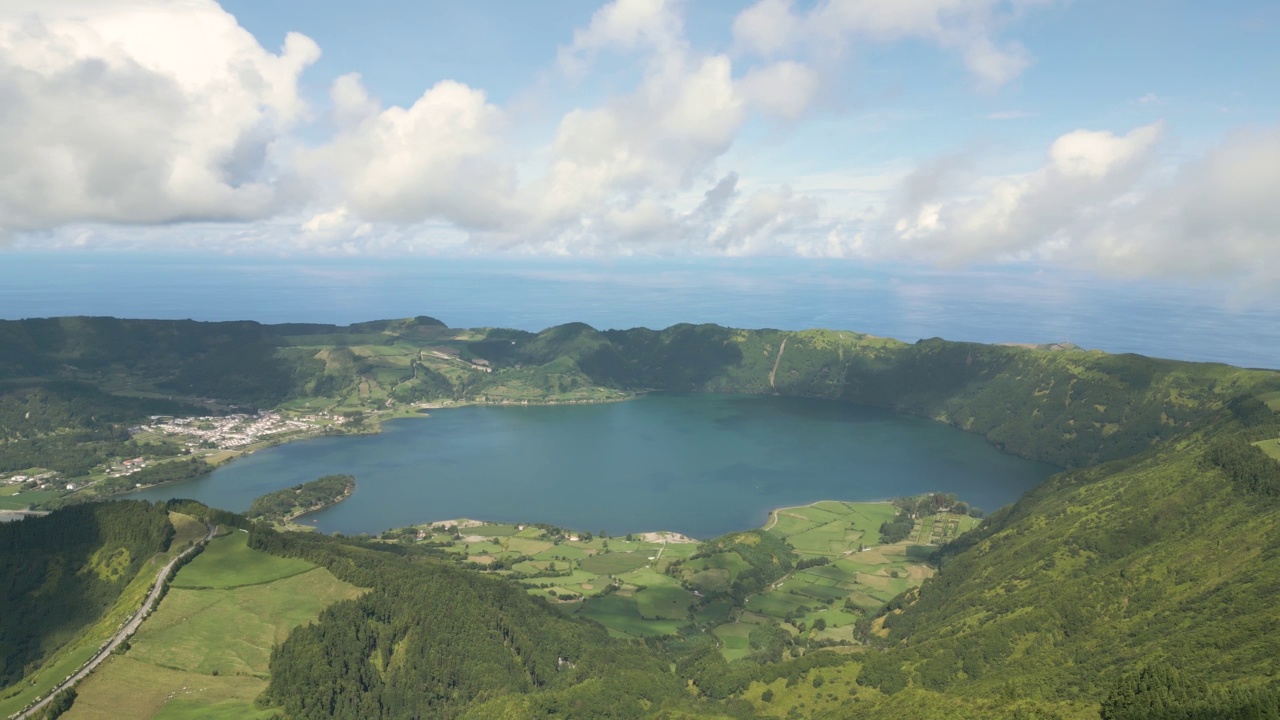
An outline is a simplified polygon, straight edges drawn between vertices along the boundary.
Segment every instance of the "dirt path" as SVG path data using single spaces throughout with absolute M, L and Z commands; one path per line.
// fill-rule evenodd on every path
M 206 536 L 201 542 L 191 547 L 172 559 L 159 571 L 150 593 L 139 610 L 131 618 L 92 659 L 51 691 L 39 702 L 27 709 L 11 717 L 20 720 L 30 717 L 42 709 L 61 692 L 77 683 L 100 665 L 120 644 L 133 635 L 157 602 L 169 573 L 178 562 L 212 539 L 217 529 L 216 525 L 210 525 Z
M 825 502 L 830 502 L 827 500 L 820 500 L 810 504 L 799 506 L 788 506 L 774 509 L 770 512 L 769 521 L 761 530 L 767 531 L 773 528 L 776 524 L 778 520 L 778 516 L 785 510 L 789 510 L 808 507 L 813 507 Z M 790 517 L 797 517 L 805 520 L 802 516 L 794 515 L 787 515 Z
M 781 343 L 772 369 L 769 375 L 770 387 L 776 391 L 775 378 L 780 362 L 782 356 L 785 350 L 786 344 L 789 336 L 783 339 Z

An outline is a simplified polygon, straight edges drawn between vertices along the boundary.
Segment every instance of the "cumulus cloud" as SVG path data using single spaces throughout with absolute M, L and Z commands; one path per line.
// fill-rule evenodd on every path
M 283 199 L 274 181 L 279 171 L 278 142 L 308 111 L 297 90 L 298 75 L 319 57 L 319 47 L 305 36 L 290 32 L 279 52 L 269 52 L 213 1 L 97 3 L 73 0 L 13 0 L 0 9 L 0 211 L 0 231 L 40 230 L 78 221 L 158 223 L 199 219 L 244 219 L 262 217 L 278 210 Z
M 1114 272 L 1133 275 L 1151 273 L 1196 276 L 1242 274 L 1258 281 L 1280 279 L 1280 184 L 1280 126 L 1235 133 L 1203 157 L 1179 169 L 1174 178 L 1124 204 L 1090 228 L 1081 248 Z
M 559 49 L 558 58 L 562 70 L 574 75 L 583 72 L 588 61 L 603 50 L 618 51 L 653 50 L 665 52 L 674 50 L 683 43 L 683 21 L 670 0 L 615 0 L 596 12 L 587 26 L 575 31 L 572 44 Z
M 820 80 L 816 71 L 809 66 L 793 61 L 782 61 L 775 63 L 753 68 L 739 81 L 740 91 L 745 101 L 767 115 L 791 121 L 798 120 L 812 104 L 819 90 Z
M 998 36 L 1007 20 L 1032 5 L 1045 4 L 1043 0 L 824 0 L 806 11 L 799 9 L 789 0 L 761 0 L 738 15 L 733 26 L 735 45 L 741 53 L 769 57 L 798 52 L 828 56 L 841 53 L 849 46 L 861 42 L 894 42 L 905 39 L 920 39 L 957 52 L 981 89 L 989 91 L 1000 88 L 1019 76 L 1031 64 L 1027 50 L 1014 41 L 999 42 Z
M 178 243 L 238 251 L 264 244 L 282 252 L 518 251 L 575 254 L 785 254 L 828 257 L 890 257 L 951 263 L 1044 258 L 1112 272 L 1247 276 L 1260 283 L 1280 276 L 1280 126 L 1243 132 L 1182 167 L 1169 168 L 1161 122 L 1120 132 L 1080 128 L 1046 141 L 1042 159 L 1024 172 L 984 176 L 976 150 L 941 156 L 900 174 L 905 158 L 884 163 L 872 190 L 850 182 L 859 168 L 818 169 L 811 175 L 767 182 L 732 167 L 730 151 L 756 118 L 790 129 L 828 95 L 829 69 L 859 43 L 919 40 L 952 51 L 983 89 L 1008 84 L 1027 67 L 1028 55 L 1003 37 L 1008 21 L 1038 0 L 821 0 L 815 4 L 760 0 L 735 17 L 731 51 L 699 51 L 685 35 L 680 4 L 663 0 L 617 0 L 599 9 L 558 53 L 559 78 L 599 70 L 608 55 L 638 62 L 635 85 L 546 119 L 549 130 L 536 145 L 517 144 L 519 115 L 478 88 L 450 80 L 433 81 L 407 106 L 383 104 L 355 72 L 330 82 L 327 105 L 314 113 L 298 94 L 299 77 L 321 52 L 307 37 L 290 33 L 278 50 L 267 50 L 212 0 L 8 0 L 0 11 L 0 232 L 54 244 L 114 244 L 125 247 Z M 1013 109 L 987 116 L 996 121 L 1031 116 Z M 896 194 L 883 191 L 890 174 L 899 181 Z
M 1128 194 L 1152 155 L 1163 128 L 1160 123 L 1138 128 L 1121 137 L 1108 132 L 1077 130 L 1057 138 L 1048 149 L 1045 165 L 1032 173 L 996 179 L 986 191 L 970 197 L 940 199 L 932 196 L 937 187 L 916 187 L 912 192 L 916 207 L 897 220 L 893 228 L 900 240 L 912 244 L 914 252 L 933 252 L 943 261 L 959 262 L 996 257 L 1013 257 L 1069 240 L 1074 232 Z
M 425 92 L 411 107 L 380 108 L 365 92 L 357 77 L 345 76 L 335 82 L 332 94 L 339 99 L 335 110 L 347 120 L 347 129 L 325 145 L 297 151 L 294 161 L 301 175 L 315 179 L 311 192 L 315 198 L 329 198 L 360 218 L 372 221 L 412 222 L 438 216 L 468 227 L 483 229 L 501 226 L 506 218 L 514 180 L 513 170 L 493 158 L 504 120 L 501 110 L 488 102 L 483 92 L 452 81 L 442 81 Z
M 899 210 L 892 236 L 874 246 L 872 253 L 920 259 L 924 255 L 955 263 L 1026 258 L 1052 260 L 1106 273 L 1131 276 L 1238 277 L 1257 287 L 1280 279 L 1280 176 L 1280 126 L 1236 133 L 1201 157 L 1165 173 L 1156 162 L 1164 126 L 1157 122 L 1120 135 L 1102 131 L 1078 130 L 1062 135 L 1049 145 L 1042 167 L 1026 174 L 984 179 L 949 160 L 923 166 L 909 177 L 902 194 L 912 200 Z

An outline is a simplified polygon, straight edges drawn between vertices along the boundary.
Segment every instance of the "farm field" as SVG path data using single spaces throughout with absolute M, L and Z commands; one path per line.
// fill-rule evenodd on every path
M 1280 439 L 1272 439 L 1253 443 L 1269 456 L 1280 461 Z
M 854 623 L 908 588 L 918 586 L 935 572 L 925 562 L 935 547 L 977 526 L 981 520 L 949 512 L 919 518 L 905 542 L 882 544 L 880 525 L 893 520 L 899 511 L 894 504 L 824 501 L 805 506 L 780 509 L 772 513 L 763 531 L 785 542 L 800 565 L 735 607 L 727 595 L 737 577 L 753 567 L 739 551 L 728 549 L 707 553 L 698 542 L 663 542 L 653 534 L 607 537 L 546 526 L 489 524 L 463 519 L 406 528 L 383 534 L 383 540 L 425 542 L 517 581 L 530 593 L 553 602 L 561 611 L 600 622 L 615 636 L 640 638 L 673 634 L 691 624 L 720 638 L 722 651 L 730 660 L 750 654 L 747 639 L 752 620 L 781 623 L 794 634 L 806 634 L 812 640 L 851 642 Z
M 247 548 L 248 532 L 234 531 L 226 535 L 214 539 L 202 553 L 180 571 L 172 583 L 172 588 L 230 588 L 267 583 L 307 571 L 316 566 L 305 561 L 292 558 L 279 558 Z
M 128 652 L 113 657 L 77 687 L 78 699 L 64 718 L 247 718 L 274 717 L 275 711 L 255 708 L 252 701 L 265 689 L 271 650 L 297 625 L 315 620 L 328 604 L 360 595 L 360 590 L 333 577 L 327 570 L 296 559 L 274 557 L 246 547 L 247 534 L 236 531 L 215 539 L 204 553 L 180 570 L 163 601 L 130 642 Z
M 5 486 L 0 488 L 0 510 L 24 510 L 33 504 L 38 504 L 56 497 L 61 493 L 57 491 L 45 490 L 19 490 L 18 486 Z
M 6 717 L 20 710 L 33 700 L 39 698 L 94 656 L 98 650 L 139 607 L 150 590 L 160 568 L 170 559 L 186 548 L 191 542 L 204 536 L 206 529 L 201 522 L 188 515 L 170 512 L 170 520 L 176 530 L 168 552 L 156 555 L 147 562 L 123 592 L 116 603 L 99 622 L 89 629 L 78 639 L 68 644 L 56 653 L 40 668 L 28 674 L 21 687 L 15 686 L 9 690 L 14 694 L 0 700 L 0 717 Z

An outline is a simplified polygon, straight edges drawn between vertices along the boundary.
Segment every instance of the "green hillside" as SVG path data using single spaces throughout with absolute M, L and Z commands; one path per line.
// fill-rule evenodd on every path
M 0 686 L 11 686 L 101 618 L 152 556 L 167 549 L 175 531 L 163 504 L 120 502 L 80 506 L 46 517 L 0 524 L 0 595 L 5 598 L 4 610 L 0 615 Z
M 638 567 L 640 547 L 617 541 L 617 558 L 603 553 L 550 587 L 527 587 L 448 564 L 433 543 L 345 541 L 255 529 L 255 549 L 313 563 L 369 593 L 333 605 L 276 647 L 264 700 L 291 717 L 785 717 L 1162 718 L 1181 705 L 1184 717 L 1275 717 L 1280 615 L 1280 463 L 1272 446 L 1280 435 L 1280 373 L 1053 347 L 989 346 L 932 339 L 912 344 L 852 332 L 740 330 L 707 325 L 600 332 L 577 323 L 534 333 L 489 329 L 458 330 L 427 318 L 339 326 L 72 319 L 0 322 L 0 410 L 10 471 L 101 468 L 139 446 L 120 427 L 141 414 L 218 413 L 240 404 L 329 417 L 316 431 L 373 431 L 379 420 L 432 403 L 601 401 L 653 390 L 774 394 L 825 398 L 909 412 L 980 434 L 1005 451 L 1069 468 L 955 540 L 951 527 L 886 516 L 880 528 L 949 540 L 932 558 L 936 573 L 917 588 L 903 579 L 874 576 L 878 592 L 828 617 L 854 646 L 822 649 L 830 634 L 814 608 L 865 568 L 851 557 L 849 520 L 825 522 L 821 509 L 777 518 L 780 530 L 736 533 L 664 564 L 665 574 Z M 3 613 L 7 681 L 14 680 L 99 614 L 138 555 L 103 562 L 100 549 L 153 544 L 150 535 L 120 539 L 91 534 L 68 536 L 76 561 L 11 556 L 35 569 L 3 575 L 22 614 Z M 526 579 L 553 571 L 532 537 L 490 553 Z M 641 579 L 595 588 L 602 572 Z M 48 608 L 32 598 L 58 597 Z

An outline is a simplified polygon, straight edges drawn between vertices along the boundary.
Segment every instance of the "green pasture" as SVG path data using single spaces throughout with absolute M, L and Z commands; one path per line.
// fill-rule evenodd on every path
M 533 555 L 534 559 L 541 560 L 554 560 L 559 561 L 576 560 L 580 560 L 589 556 L 587 552 L 581 548 L 571 545 L 562 543 L 535 554 Z
M 732 616 L 733 606 L 731 601 L 722 599 L 709 602 L 695 613 L 695 622 L 701 625 L 712 626 L 728 622 Z
M 169 519 L 175 530 L 175 534 L 171 543 L 171 549 L 181 550 L 190 544 L 203 538 L 207 532 L 206 526 L 194 517 L 176 512 L 169 512 Z
M 626 552 L 614 552 L 587 557 L 579 561 L 579 566 L 582 570 L 596 574 L 613 575 L 634 571 L 648 564 L 648 555 L 644 553 Z
M 518 536 L 514 536 L 509 538 L 504 539 L 505 544 L 509 551 L 516 552 L 523 555 L 528 555 L 532 556 L 551 548 L 554 545 L 548 541 L 532 539 Z
M 520 531 L 516 526 L 503 524 L 492 524 L 460 529 L 460 532 L 464 535 L 474 535 L 484 537 L 507 537 L 517 535 Z
M 248 533 L 237 530 L 227 535 L 213 539 L 202 553 L 180 571 L 172 583 L 172 588 L 227 588 L 266 583 L 301 573 L 315 566 L 301 559 L 277 557 L 253 550 L 247 547 Z
M 726 659 L 731 661 L 749 656 L 750 652 L 749 641 L 749 634 L 754 625 L 743 623 L 727 623 L 715 627 L 712 631 L 722 644 L 721 650 Z
M 283 641 L 292 628 L 318 617 L 321 610 L 333 602 L 358 596 L 359 590 L 333 577 L 326 569 L 314 567 L 310 570 L 268 583 L 247 585 L 226 589 L 171 589 L 157 610 L 142 626 L 131 642 L 130 658 L 160 666 L 207 675 L 244 675 L 265 677 L 272 647 Z
M 112 607 L 100 621 L 58 651 L 41 667 L 27 674 L 21 683 L 6 689 L 0 703 L 0 717 L 6 717 L 17 712 L 33 700 L 42 696 L 95 655 L 98 648 L 114 634 L 121 625 L 137 611 L 150 591 L 157 574 L 167 560 L 183 549 L 175 543 L 167 554 L 158 554 L 146 562 Z
M 636 593 L 635 600 L 639 614 L 646 619 L 683 620 L 688 617 L 690 605 L 695 598 L 692 594 L 680 587 L 668 585 L 650 586 Z
M 821 555 L 834 556 L 843 554 L 857 549 L 859 543 L 865 543 L 863 531 L 854 528 L 847 519 L 841 518 L 785 538 L 800 555 Z
M 575 569 L 570 575 L 527 578 L 518 581 L 523 585 L 537 587 L 549 587 L 560 586 L 569 588 L 586 583 L 598 586 L 607 581 L 601 579 L 595 574 Z M 579 589 L 573 592 L 585 592 Z
M 1254 443 L 1254 445 L 1260 448 L 1269 456 L 1280 461 L 1280 439 L 1272 439 Z M 1277 403 L 1280 404 L 1280 398 L 1277 398 Z
M 688 582 L 700 591 L 706 593 L 725 591 L 731 587 L 731 576 L 728 570 L 713 568 L 694 573 L 687 577 Z
M 634 637 L 645 637 L 675 634 L 686 621 L 680 620 L 646 620 L 641 618 L 636 599 L 611 595 L 585 602 L 578 612 L 579 616 L 595 620 L 616 633 Z
M 25 490 L 17 492 L 17 486 L 5 486 L 4 490 L 9 494 L 0 494 L 0 510 L 26 510 L 30 505 L 42 503 L 58 496 L 61 492 L 50 490 Z
M 747 610 L 776 618 L 782 618 L 802 606 L 813 606 L 819 604 L 813 599 L 793 594 L 785 590 L 772 590 L 758 595 L 754 595 L 748 598 L 745 604 Z
M 828 628 L 838 628 L 853 625 L 861 617 L 837 608 L 830 608 L 810 612 L 800 619 L 800 622 L 804 622 L 810 629 L 818 619 L 824 620 Z
M 333 577 L 328 571 L 305 562 L 273 557 L 246 547 L 243 533 L 235 532 L 214 540 L 204 554 L 180 570 L 164 600 L 131 640 L 127 654 L 113 657 L 78 687 L 79 698 L 66 718 L 154 718 L 180 720 L 188 718 L 274 718 L 275 711 L 256 708 L 253 701 L 265 688 L 271 651 L 295 626 L 315 620 L 326 605 L 358 596 L 362 591 Z M 239 577 L 229 569 L 237 565 L 245 569 Z M 207 555 L 211 558 L 204 568 L 198 566 Z M 202 588 L 179 587 L 180 582 Z
M 815 578 L 820 578 L 838 583 L 856 582 L 857 572 L 841 562 L 804 569 L 796 573 L 797 577 L 809 576 Z
M 251 720 L 274 717 L 277 711 L 255 708 L 254 699 L 266 688 L 267 680 L 250 676 L 209 676 L 161 667 L 126 656 L 112 658 L 77 687 L 78 696 L 71 710 L 62 716 L 66 720 L 115 720 L 119 718 L 169 720 L 246 718 Z
M 648 554 L 652 555 L 656 555 L 659 549 L 663 552 L 661 558 L 664 561 L 687 558 L 696 552 L 698 548 L 698 543 L 667 543 L 664 545 L 659 543 L 645 546 L 649 549 Z

